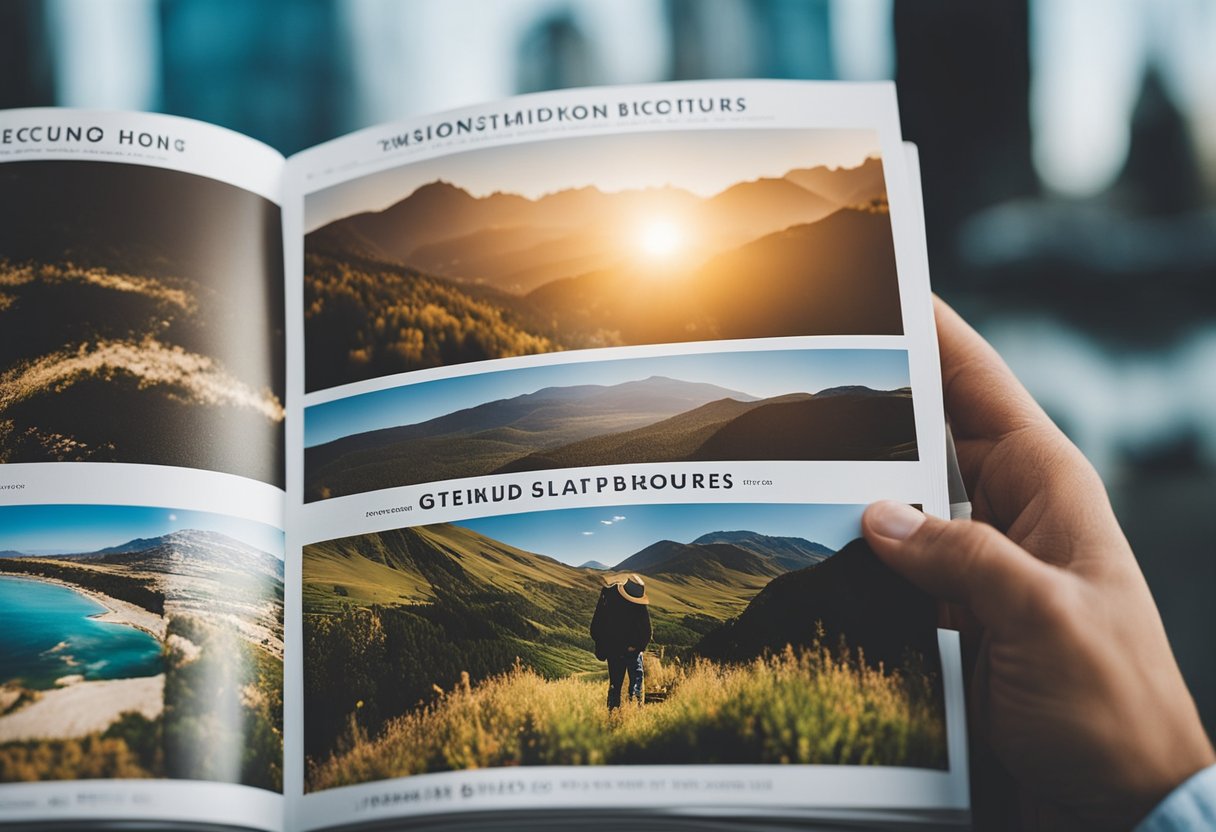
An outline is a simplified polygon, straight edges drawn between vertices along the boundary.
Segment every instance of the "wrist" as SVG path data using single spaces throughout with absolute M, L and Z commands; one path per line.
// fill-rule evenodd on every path
M 1135 825 L 1146 819 L 1178 789 L 1198 774 L 1216 766 L 1216 753 L 1197 721 L 1196 731 L 1186 737 L 1180 737 L 1178 742 L 1172 745 L 1169 753 L 1162 757 L 1156 766 L 1148 765 L 1146 760 L 1140 770 L 1144 777 L 1120 793 L 1120 805 L 1116 806 L 1109 820 L 1123 828 Z
M 1144 792 L 1146 802 L 1141 811 L 1133 820 L 1138 821 L 1177 788 L 1197 773 L 1216 764 L 1216 751 L 1208 738 L 1194 702 L 1181 679 L 1181 674 L 1176 675 L 1176 687 L 1171 698 L 1165 691 L 1160 692 L 1159 707 L 1165 707 L 1164 703 L 1174 701 L 1170 722 L 1146 720 L 1143 727 L 1153 734 L 1157 741 L 1155 757 L 1158 763 L 1155 767 L 1143 766 L 1146 773 L 1156 772 L 1156 776 L 1147 780 L 1148 787 Z
M 1179 832 L 1183 830 L 1207 828 L 1216 823 L 1216 763 L 1194 774 L 1175 788 L 1144 817 L 1135 828 L 1134 832 Z

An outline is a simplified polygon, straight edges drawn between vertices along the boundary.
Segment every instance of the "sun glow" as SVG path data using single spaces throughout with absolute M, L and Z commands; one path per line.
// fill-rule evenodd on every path
M 679 254 L 686 246 L 686 231 L 678 224 L 666 218 L 655 218 L 647 221 L 638 228 L 637 243 L 642 254 L 649 258 L 657 260 L 668 260 Z

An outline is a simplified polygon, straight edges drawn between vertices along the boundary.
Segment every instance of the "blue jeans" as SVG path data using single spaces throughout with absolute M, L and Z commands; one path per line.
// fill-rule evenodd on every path
M 608 657 L 609 685 L 607 705 L 610 710 L 620 707 L 621 702 L 621 691 L 626 675 L 629 680 L 629 698 L 643 702 L 643 651 L 631 651 L 618 655 Z

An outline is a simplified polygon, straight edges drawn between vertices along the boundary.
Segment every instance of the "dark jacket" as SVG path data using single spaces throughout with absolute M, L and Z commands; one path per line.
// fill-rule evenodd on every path
M 653 634 L 647 606 L 630 602 L 622 598 L 615 585 L 602 589 L 591 623 L 590 633 L 596 647 L 596 655 L 600 660 L 624 654 L 631 648 L 641 652 L 648 644 Z

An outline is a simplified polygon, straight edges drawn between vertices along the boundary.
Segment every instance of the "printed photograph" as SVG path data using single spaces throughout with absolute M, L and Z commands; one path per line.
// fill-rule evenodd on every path
M 878 136 L 874 131 L 769 129 L 637 133 L 563 139 L 471 151 L 377 173 L 311 194 L 306 198 L 305 277 L 306 390 L 311 391 L 410 370 L 570 349 L 800 335 L 903 334 L 893 241 Z
M 40 161 L 0 164 L 0 372 L 0 462 L 110 462 L 170 465 L 229 473 L 284 486 L 284 287 L 280 211 L 271 201 L 224 183 L 176 171 L 102 162 Z
M 154 507 L 56 505 L 0 507 L 0 615 L 7 624 L 0 633 L 0 782 L 116 778 L 166 778 L 236 783 L 282 792 L 283 589 L 284 533 L 268 525 L 209 513 Z
M 906 351 L 899 350 L 770 350 L 685 355 L 544 366 L 419 383 L 345 398 L 308 408 L 305 413 L 305 500 L 312 501 L 405 485 L 513 472 L 634 463 L 747 460 L 917 460 L 916 435 Z
M 944 769 L 947 764 L 935 603 L 878 562 L 859 535 L 861 505 L 680 504 L 623 506 L 518 514 L 386 531 L 307 545 L 303 553 L 305 745 L 306 791 L 430 772 L 528 765 L 733 764 L 873 765 Z

